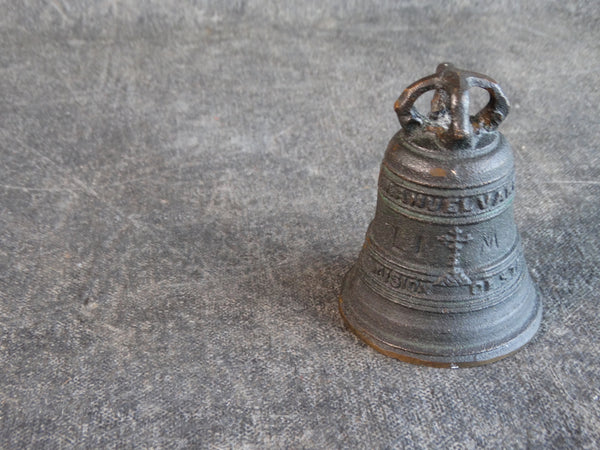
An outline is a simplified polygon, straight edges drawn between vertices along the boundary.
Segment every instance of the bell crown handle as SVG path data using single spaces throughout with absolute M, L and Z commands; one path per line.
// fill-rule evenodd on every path
M 498 83 L 485 75 L 474 72 L 458 69 L 449 63 L 442 63 L 437 68 L 436 73 L 415 82 L 405 89 L 396 102 L 394 108 L 402 127 L 409 133 L 418 129 L 424 128 L 429 131 L 433 131 L 443 143 L 449 146 L 473 146 L 481 132 L 494 132 L 509 112 L 510 104 Z M 469 89 L 475 87 L 481 88 L 489 92 L 489 102 L 475 115 L 469 116 Z M 422 95 L 431 90 L 435 90 L 431 103 L 431 113 L 426 116 L 418 112 L 414 106 L 415 101 Z

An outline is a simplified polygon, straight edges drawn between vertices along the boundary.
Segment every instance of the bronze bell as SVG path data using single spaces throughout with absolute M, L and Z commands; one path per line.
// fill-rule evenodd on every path
M 446 62 L 439 65 L 435 74 L 421 79 L 407 88 L 394 104 L 402 129 L 390 140 L 380 171 L 376 214 L 367 231 L 364 245 L 357 261 L 344 279 L 340 301 L 340 311 L 346 323 L 360 338 L 380 352 L 413 363 L 444 367 L 472 366 L 491 362 L 513 353 L 529 341 L 538 329 L 541 318 L 541 302 L 526 266 L 513 214 L 515 175 L 512 150 L 503 135 L 496 130 L 509 111 L 509 103 L 497 82 L 484 75 L 459 69 Z M 473 117 L 469 115 L 469 92 L 470 88 L 481 88 L 489 92 L 489 103 Z M 418 97 L 430 90 L 434 90 L 430 113 L 426 116 L 419 113 L 413 106 Z

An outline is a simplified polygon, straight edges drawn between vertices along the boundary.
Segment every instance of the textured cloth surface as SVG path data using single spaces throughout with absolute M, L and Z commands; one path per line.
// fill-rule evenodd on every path
M 2 4 L 0 68 L 0 447 L 403 448 L 597 448 L 600 437 L 599 251 L 600 171 L 598 106 L 600 102 L 600 8 L 597 2 L 530 2 L 526 4 L 414 1 L 310 1 L 288 6 L 276 1 L 201 2 L 35 0 Z M 388 358 L 367 347 L 344 328 L 336 307 L 342 278 L 356 258 L 375 208 L 378 171 L 388 141 L 399 128 L 392 105 L 405 86 L 433 71 L 442 60 L 497 78 L 513 105 L 501 129 L 514 148 L 517 167 L 516 217 L 530 271 L 545 300 L 543 323 L 534 340 L 516 355 L 488 366 L 457 370 L 418 367 Z

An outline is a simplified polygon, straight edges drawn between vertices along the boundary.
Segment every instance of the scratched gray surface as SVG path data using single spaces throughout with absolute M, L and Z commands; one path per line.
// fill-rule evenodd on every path
M 4 448 L 134 447 L 281 448 L 596 448 L 600 437 L 599 250 L 600 173 L 598 105 L 600 101 L 600 6 L 593 2 L 474 5 L 467 2 L 304 2 L 288 8 L 276 1 L 201 2 L 75 1 L 4 2 L 0 9 L 0 297 L 0 446 Z M 447 60 L 498 79 L 514 108 L 501 128 L 515 149 L 518 181 L 516 213 L 530 269 L 546 301 L 543 325 L 533 342 L 513 357 L 485 367 L 452 371 L 412 366 L 378 355 L 342 327 L 336 304 L 342 276 L 356 257 L 375 207 L 377 171 L 387 142 L 399 127 L 391 106 L 403 88 Z

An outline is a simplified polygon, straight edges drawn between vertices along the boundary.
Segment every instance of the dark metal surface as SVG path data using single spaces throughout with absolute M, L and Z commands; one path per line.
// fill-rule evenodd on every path
M 439 65 L 436 74 L 423 78 L 407 88 L 394 105 L 402 128 L 390 141 L 381 167 L 376 214 L 367 231 L 365 243 L 357 261 L 344 280 L 339 308 L 347 324 L 360 338 L 383 353 L 410 362 L 446 367 L 478 365 L 499 359 L 517 350 L 532 338 L 539 326 L 541 317 L 541 302 L 527 270 L 513 214 L 515 172 L 512 151 L 506 139 L 496 129 L 509 112 L 509 104 L 498 83 L 484 75 L 458 69 L 447 63 Z M 489 94 L 489 103 L 475 115 L 469 115 L 469 90 L 473 88 L 485 89 Z M 418 97 L 434 89 L 430 114 L 422 115 L 413 106 Z

